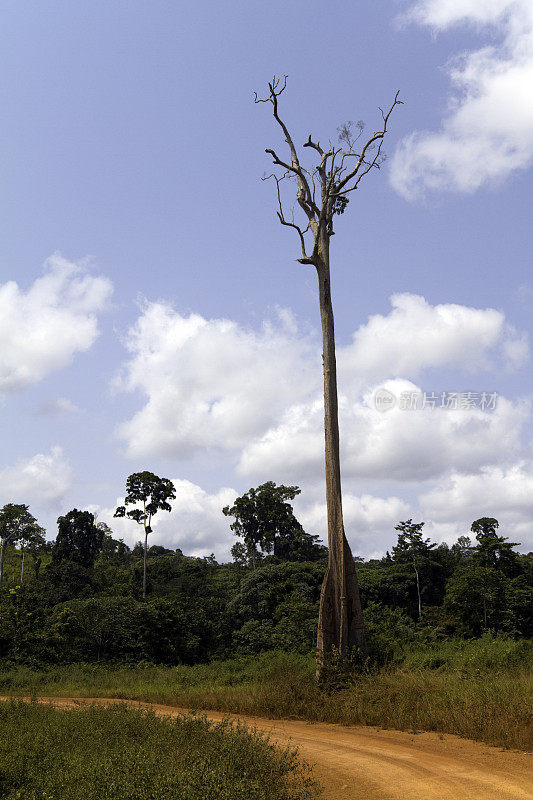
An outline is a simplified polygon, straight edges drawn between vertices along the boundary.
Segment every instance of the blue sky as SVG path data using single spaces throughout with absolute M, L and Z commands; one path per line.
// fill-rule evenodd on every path
M 531 204 L 533 148 L 533 14 L 529 0 L 378 0 L 368 3 L 270 2 L 65 2 L 18 2 L 1 3 L 2 178 L 4 197 L 0 243 L 0 502 L 26 502 L 54 537 L 56 517 L 74 507 L 91 507 L 131 544 L 138 536 L 134 525 L 111 517 L 129 473 L 147 468 L 177 482 L 175 509 L 155 526 L 153 542 L 226 558 L 233 539 L 220 509 L 237 494 L 267 479 L 301 485 L 296 512 L 309 531 L 325 533 L 320 403 L 320 341 L 316 280 L 311 268 L 296 264 L 298 242 L 276 220 L 272 186 L 259 180 L 271 168 L 264 147 L 284 148 L 267 106 L 253 104 L 253 90 L 262 93 L 274 73 L 290 75 L 281 110 L 296 140 L 335 138 L 338 124 L 363 118 L 371 131 L 399 88 L 404 104 L 393 113 L 383 169 L 368 176 L 337 223 L 332 249 L 347 534 L 356 553 L 381 553 L 395 541 L 394 524 L 408 517 L 426 521 L 429 536 L 450 542 L 480 516 L 497 516 L 504 534 L 532 549 L 533 465 L 531 458 Z M 399 399 L 402 392 L 498 392 L 496 409 L 375 410 L 374 391 L 383 385 Z

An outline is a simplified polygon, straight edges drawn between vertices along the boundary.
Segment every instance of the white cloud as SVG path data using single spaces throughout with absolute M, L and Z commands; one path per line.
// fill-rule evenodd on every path
M 140 390 L 148 399 L 141 411 L 119 428 L 119 435 L 127 441 L 129 455 L 186 455 L 198 448 L 213 447 L 227 450 L 237 448 L 275 423 L 296 393 L 305 394 L 320 385 L 319 355 L 311 337 L 295 334 L 293 319 L 285 312 L 280 314 L 277 324 L 265 323 L 259 332 L 250 331 L 227 319 L 208 320 L 194 313 L 184 317 L 163 303 L 148 303 L 126 339 L 126 346 L 133 355 L 124 370 L 120 385 L 127 390 Z
M 407 13 L 406 17 L 439 30 L 445 29 L 449 26 L 463 22 L 470 22 L 485 25 L 501 22 L 503 17 L 510 13 L 517 13 L 521 6 L 528 9 L 522 0 L 421 0 Z
M 51 447 L 49 454 L 39 453 L 26 460 L 22 459 L 14 465 L 0 470 L 0 505 L 10 502 L 20 504 L 37 505 L 49 508 L 56 508 L 71 485 L 72 476 L 70 466 L 64 455 L 60 446 Z
M 500 523 L 500 533 L 522 543 L 524 549 L 533 549 L 533 530 L 531 524 L 533 512 L 533 464 L 528 461 L 521 461 L 506 467 L 495 465 L 485 467 L 475 474 L 464 474 L 452 473 L 420 496 L 420 505 L 423 515 L 432 522 L 429 530 L 434 531 L 452 541 L 459 535 L 468 534 L 471 522 L 483 516 L 496 517 Z
M 434 541 L 454 542 L 459 535 L 468 534 L 471 522 L 481 516 L 494 516 L 500 520 L 502 534 L 522 543 L 523 547 L 533 547 L 533 538 L 530 521 L 533 510 L 533 463 L 519 462 L 509 467 L 494 466 L 484 467 L 475 474 L 452 472 L 435 482 L 416 500 L 409 502 L 395 495 L 380 496 L 366 492 L 359 494 L 345 488 L 343 502 L 346 535 L 355 554 L 369 558 L 382 556 L 396 541 L 395 527 L 399 521 L 410 518 L 426 522 L 425 533 Z M 230 529 L 230 520 L 222 514 L 222 507 L 232 504 L 238 493 L 234 488 L 223 487 L 210 492 L 187 480 L 172 478 L 177 493 L 170 513 L 159 512 L 153 520 L 153 532 L 149 538 L 149 544 L 158 544 L 173 549 L 180 548 L 187 555 L 203 556 L 213 552 L 219 561 L 230 560 L 230 549 L 236 540 Z M 294 501 L 295 514 L 309 533 L 316 534 L 327 542 L 326 511 L 322 484 L 305 481 L 301 482 L 302 492 Z M 114 509 L 91 506 L 90 510 L 110 526 L 116 538 L 123 538 L 131 547 L 142 538 L 142 529 L 129 519 L 113 517 Z M 117 497 L 116 506 L 124 503 L 124 497 Z
M 230 531 L 228 518 L 222 514 L 222 507 L 232 504 L 237 495 L 236 491 L 230 488 L 224 487 L 211 494 L 188 480 L 172 479 L 176 490 L 176 499 L 171 502 L 172 512 L 158 512 L 152 523 L 153 532 L 149 537 L 149 545 L 159 544 L 171 549 L 181 548 L 186 555 L 202 556 L 214 552 L 218 559 L 230 560 L 230 550 L 236 539 Z M 98 521 L 106 522 L 113 531 L 115 538 L 123 538 L 131 547 L 142 538 L 142 529 L 132 520 L 125 518 L 113 518 L 114 509 L 103 509 L 91 507 L 92 513 L 97 513 Z M 117 506 L 124 504 L 124 498 L 117 499 Z
M 513 171 L 529 167 L 533 161 L 533 104 L 531 100 L 531 86 L 533 82 L 533 5 L 530 0 L 423 0 L 414 5 L 407 18 L 439 32 L 455 25 L 467 23 L 497 31 L 501 39 L 500 46 L 491 45 L 463 55 L 452 62 L 448 72 L 455 90 L 440 132 L 415 132 L 401 141 L 392 160 L 391 183 L 398 192 L 409 199 L 422 195 L 425 190 L 450 190 L 472 192 L 485 184 L 503 180 Z
M 460 368 L 467 372 L 518 367 L 528 355 L 527 340 L 506 323 L 503 312 L 492 309 L 476 309 L 454 304 L 431 305 L 421 296 L 398 293 L 391 298 L 392 309 L 388 315 L 374 315 L 355 332 L 351 345 L 337 348 L 339 371 L 339 408 L 344 475 L 413 481 L 441 474 L 452 468 L 470 470 L 505 457 L 514 457 L 519 450 L 521 429 L 529 413 L 527 404 L 510 402 L 500 397 L 496 410 L 490 413 L 475 409 L 454 411 L 425 409 L 412 413 L 396 409 L 385 414 L 376 411 L 371 396 L 378 380 L 398 397 L 404 392 L 420 392 L 421 388 L 403 379 L 433 368 Z M 276 473 L 282 480 L 294 480 L 295 475 L 308 477 L 320 475 L 323 469 L 323 402 L 320 394 L 299 399 L 297 392 L 278 423 L 246 443 L 241 452 L 238 469 L 241 474 L 264 477 Z M 403 376 L 388 382 L 390 376 Z M 461 390 L 473 390 L 470 385 Z
M 530 521 L 533 511 L 533 463 L 522 461 L 508 467 L 494 466 L 484 467 L 475 474 L 453 472 L 441 479 L 432 482 L 431 487 L 411 502 L 394 495 L 383 497 L 366 492 L 358 494 L 346 489 L 343 494 L 344 517 L 346 534 L 354 553 L 368 558 L 379 557 L 396 542 L 397 535 L 394 529 L 400 520 L 411 518 L 427 523 L 423 531 L 434 541 L 453 543 L 459 535 L 468 535 L 472 520 L 483 516 L 493 516 L 500 520 L 500 533 L 523 544 L 521 550 L 533 548 L 533 534 Z M 153 521 L 153 532 L 149 538 L 149 545 L 158 544 L 173 549 L 180 548 L 187 555 L 203 556 L 213 552 L 219 561 L 231 560 L 230 549 L 236 540 L 230 529 L 230 520 L 222 514 L 222 507 L 232 504 L 238 493 L 235 489 L 225 487 L 209 492 L 191 481 L 173 478 L 177 497 L 172 503 L 172 513 L 159 512 Z M 302 493 L 294 501 L 295 514 L 307 531 L 327 541 L 326 510 L 322 486 L 302 481 Z M 114 509 L 92 506 L 88 509 L 111 527 L 115 538 L 123 538 L 131 547 L 142 538 L 142 529 L 131 520 L 113 517 Z M 124 497 L 117 497 L 116 506 L 124 503 Z
M 129 456 L 185 456 L 206 448 L 220 448 L 239 456 L 239 473 L 271 476 L 276 468 L 285 474 L 314 475 L 322 468 L 323 437 L 320 350 L 317 338 L 296 328 L 294 320 L 281 314 L 277 329 L 271 322 L 255 333 L 227 320 L 207 320 L 198 315 L 183 316 L 161 303 L 147 304 L 125 342 L 132 355 L 124 369 L 121 384 L 126 390 L 140 390 L 148 397 L 142 409 L 118 430 L 126 442 Z M 411 480 L 416 461 L 418 472 L 437 461 L 431 453 L 421 458 L 422 436 L 449 455 L 448 464 L 464 467 L 491 455 L 502 439 L 506 451 L 514 448 L 525 410 L 502 401 L 494 415 L 419 415 L 412 419 L 402 415 L 397 433 L 391 417 L 385 419 L 362 399 L 369 386 L 395 375 L 414 375 L 432 367 L 462 367 L 468 371 L 518 365 L 527 354 L 527 341 L 506 324 L 503 313 L 492 309 L 480 310 L 452 304 L 432 306 L 419 296 L 403 294 L 392 297 L 392 311 L 387 315 L 375 315 L 355 333 L 352 344 L 338 348 L 341 412 L 345 460 L 354 474 L 380 474 L 390 463 L 395 476 L 402 471 Z M 413 466 L 402 464 L 402 450 L 412 454 Z M 384 447 L 393 449 L 386 462 Z
M 340 398 L 339 408 L 343 473 L 346 477 L 401 481 L 427 480 L 453 469 L 469 472 L 485 465 L 516 457 L 521 448 L 520 433 L 530 412 L 526 402 L 514 404 L 502 397 L 498 398 L 495 410 L 483 411 L 479 407 L 464 409 L 427 408 L 408 411 L 396 407 L 386 412 L 375 410 L 372 389 L 361 399 Z M 321 402 L 291 407 L 282 423 L 243 448 L 238 470 L 241 474 L 262 476 L 275 474 L 282 480 L 292 480 L 294 476 L 317 477 L 323 472 L 323 414 Z M 403 392 L 421 392 L 420 387 L 401 378 L 381 384 L 399 399 Z
M 325 507 L 322 499 L 323 465 L 323 415 L 319 342 L 314 335 L 300 331 L 292 318 L 280 313 L 278 327 L 268 323 L 255 333 L 227 320 L 207 320 L 197 315 L 183 316 L 159 302 L 146 305 L 126 341 L 132 356 L 123 370 L 122 387 L 130 391 L 141 390 L 147 397 L 144 407 L 120 429 L 131 455 L 183 456 L 206 448 L 220 448 L 236 455 L 238 473 L 256 484 L 274 478 L 278 482 L 299 484 L 303 490 L 294 507 L 307 530 L 325 535 Z M 397 407 L 383 414 L 374 408 L 373 391 L 380 384 L 398 396 L 421 388 L 403 377 L 442 367 L 472 372 L 518 366 L 527 355 L 527 341 L 508 325 L 503 314 L 493 309 L 475 309 L 452 304 L 431 305 L 418 295 L 394 295 L 390 314 L 374 316 L 354 334 L 352 343 L 339 348 L 340 412 L 346 531 L 354 550 L 367 556 L 385 551 L 395 539 L 394 527 L 400 519 L 419 516 L 403 499 L 354 491 L 363 480 L 432 485 L 450 472 L 467 477 L 521 458 L 521 430 L 530 413 L 528 404 L 499 397 L 494 411 L 430 409 L 408 412 Z M 172 514 L 159 516 L 152 541 L 201 555 L 213 550 L 219 558 L 228 558 L 233 538 L 220 509 L 238 494 L 232 488 L 210 493 L 187 481 L 174 481 L 180 492 Z M 438 540 L 464 532 L 464 514 L 459 508 L 451 523 L 436 516 L 427 523 Z M 108 519 L 113 530 L 132 544 L 140 533 L 130 522 Z M 448 390 L 493 390 L 484 377 L 483 386 L 450 386 Z
M 494 366 L 495 348 L 499 349 L 506 367 L 519 367 L 528 356 L 527 340 L 507 324 L 503 313 L 494 309 L 478 309 L 456 304 L 431 305 L 422 296 L 406 293 L 391 296 L 392 311 L 386 315 L 374 315 L 355 332 L 352 345 L 339 349 L 339 362 L 341 369 L 369 381 L 398 376 L 412 378 L 425 369 L 439 367 L 456 367 L 469 371 L 487 370 Z
M 87 272 L 83 265 L 71 263 L 56 253 L 45 261 L 43 274 L 25 293 L 14 280 L 0 286 L 0 391 L 5 393 L 19 390 L 39 381 L 48 374 L 69 364 L 76 352 L 83 352 L 91 347 L 98 335 L 97 313 L 103 310 L 112 291 L 111 281 L 104 277 L 94 277 Z

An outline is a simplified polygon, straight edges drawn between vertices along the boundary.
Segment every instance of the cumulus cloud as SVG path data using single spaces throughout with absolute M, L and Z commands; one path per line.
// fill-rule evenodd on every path
M 425 532 L 434 541 L 454 542 L 459 535 L 468 534 L 471 522 L 481 516 L 494 516 L 501 522 L 501 533 L 523 544 L 522 550 L 533 547 L 533 538 L 530 521 L 533 510 L 533 463 L 521 461 L 506 467 L 496 465 L 484 467 L 472 474 L 454 471 L 431 482 L 430 488 L 409 502 L 395 495 L 381 496 L 366 492 L 359 494 L 345 489 L 343 496 L 344 515 L 346 534 L 355 553 L 366 558 L 379 557 L 396 542 L 395 527 L 400 520 L 411 518 L 426 522 Z M 222 514 L 222 508 L 233 503 L 240 491 L 225 486 L 210 492 L 189 480 L 172 478 L 177 493 L 170 513 L 161 512 L 154 518 L 149 543 L 162 545 L 171 549 L 179 548 L 187 555 L 203 556 L 213 552 L 219 561 L 231 560 L 230 549 L 236 540 L 229 528 L 230 521 Z M 294 501 L 295 514 L 307 531 L 327 540 L 326 511 L 322 485 L 301 481 L 303 492 Z M 122 538 L 132 547 L 141 537 L 142 529 L 131 520 L 113 517 L 114 509 L 91 506 L 90 510 L 110 526 L 116 538 Z M 122 505 L 125 498 L 117 496 L 116 505 Z
M 88 351 L 98 336 L 97 315 L 105 306 L 112 292 L 111 282 L 105 277 L 96 277 L 89 274 L 83 265 L 70 262 L 56 254 L 45 260 L 43 273 L 25 293 L 14 280 L 0 285 L 0 391 L 5 393 L 17 391 L 39 381 L 50 373 L 69 364 L 76 352 Z
M 128 391 L 140 390 L 146 397 L 145 405 L 128 421 L 120 425 L 119 434 L 126 442 L 128 454 L 136 457 L 159 456 L 186 456 L 204 448 L 216 448 L 237 454 L 240 474 L 260 475 L 279 468 L 286 475 L 297 470 L 299 475 L 317 474 L 322 467 L 323 436 L 320 346 L 316 336 L 298 329 L 294 320 L 283 313 L 276 324 L 266 323 L 259 332 L 250 331 L 229 320 L 207 320 L 198 315 L 183 316 L 161 303 L 148 303 L 125 340 L 132 357 L 126 364 L 119 384 Z M 527 355 L 527 342 L 507 325 L 503 314 L 493 309 L 480 310 L 452 304 L 431 306 L 422 297 L 404 294 L 393 296 L 391 313 L 374 316 L 355 333 L 352 343 L 338 349 L 340 386 L 346 394 L 340 398 L 345 461 L 355 474 L 376 474 L 382 471 L 385 445 L 398 454 L 390 459 L 395 477 L 401 470 L 401 451 L 413 440 L 407 451 L 422 471 L 435 456 L 420 457 L 426 428 L 435 447 L 442 448 L 449 435 L 451 444 L 443 449 L 451 455 L 457 441 L 455 464 L 461 467 L 495 450 L 494 442 L 504 441 L 507 449 L 514 447 L 525 412 L 521 406 L 513 407 L 502 400 L 495 414 L 419 415 L 412 419 L 380 416 L 363 396 L 369 387 L 392 376 L 413 376 L 432 367 L 462 367 L 468 371 L 518 365 Z M 414 466 L 404 466 L 404 474 L 412 479 Z M 401 433 L 393 434 L 399 421 Z M 473 442 L 464 448 L 462 442 Z
M 483 516 L 496 517 L 500 523 L 501 533 L 521 543 L 525 549 L 533 547 L 533 531 L 531 527 L 531 520 L 533 512 L 533 464 L 529 461 L 522 460 L 508 466 L 488 465 L 476 473 L 467 475 L 453 472 L 420 496 L 420 505 L 423 515 L 431 521 L 430 530 L 441 538 L 453 540 L 459 535 L 468 534 L 471 522 Z
M 369 391 L 360 399 L 340 398 L 339 409 L 343 474 L 347 477 L 402 481 L 418 481 L 433 478 L 452 469 L 468 472 L 485 465 L 516 457 L 521 447 L 521 431 L 529 415 L 529 405 L 525 402 L 513 403 L 502 397 L 498 397 L 495 410 L 482 410 L 479 406 L 462 409 L 445 408 L 436 403 L 435 408 L 427 407 L 409 411 L 399 406 L 402 395 L 420 394 L 423 390 L 414 383 L 401 379 L 394 379 L 381 384 L 398 400 L 392 409 L 382 413 L 374 407 L 374 390 Z M 260 438 L 252 441 L 243 449 L 238 467 L 239 473 L 260 476 L 275 474 L 285 481 L 297 474 L 307 477 L 320 475 L 323 468 L 323 406 L 318 402 L 291 407 L 283 421 Z
M 456 304 L 431 305 L 421 296 L 402 292 L 391 297 L 392 311 L 386 315 L 374 315 L 355 332 L 351 346 L 339 349 L 339 362 L 342 370 L 355 376 L 362 376 L 366 381 L 399 376 L 412 378 L 427 368 L 456 367 L 469 371 L 487 370 L 495 366 L 494 355 L 499 355 L 505 367 L 514 368 L 521 366 L 528 356 L 528 340 L 506 323 L 504 314 L 494 309 L 478 309 Z
M 127 441 L 128 454 L 132 456 L 161 455 L 186 456 L 196 449 L 213 447 L 228 450 L 241 447 L 247 441 L 272 426 L 290 402 L 295 390 L 300 396 L 320 386 L 319 354 L 312 337 L 296 334 L 292 317 L 283 311 L 275 323 L 268 322 L 258 331 L 247 330 L 232 321 L 224 319 L 207 320 L 196 314 L 183 316 L 164 303 L 147 303 L 135 325 L 128 333 L 125 343 L 133 358 L 125 366 L 119 385 L 128 390 L 140 390 L 147 398 L 146 404 L 134 417 L 119 428 L 119 435 Z
M 171 502 L 172 512 L 159 512 L 154 518 L 152 524 L 153 532 L 149 538 L 149 544 L 159 544 L 171 549 L 180 548 L 187 555 L 201 556 L 213 552 L 218 559 L 229 559 L 231 546 L 236 542 L 230 530 L 228 518 L 222 514 L 222 508 L 233 503 L 238 493 L 234 489 L 223 487 L 212 493 L 187 480 L 172 478 L 176 491 L 176 499 Z M 114 509 L 91 507 L 91 511 L 97 514 L 98 521 L 106 522 L 113 531 L 115 538 L 122 538 L 132 547 L 141 537 L 142 530 L 135 522 L 126 518 L 113 518 Z M 116 506 L 124 504 L 124 497 L 118 497 Z
M 477 408 L 453 410 L 427 408 L 411 414 L 397 407 L 384 415 L 374 408 L 373 395 L 378 380 L 398 398 L 405 392 L 420 393 L 423 388 L 405 380 L 431 368 L 460 368 L 467 372 L 518 367 L 528 356 L 528 340 L 508 325 L 502 312 L 492 309 L 476 309 L 454 304 L 431 305 L 421 296 L 399 293 L 391 298 L 392 309 L 388 315 L 374 315 L 356 331 L 351 344 L 338 348 L 339 384 L 344 391 L 339 398 L 343 469 L 347 476 L 413 481 L 431 477 L 453 468 L 467 471 L 519 453 L 521 428 L 530 413 L 527 403 L 511 403 L 501 396 L 495 410 L 490 412 Z M 286 408 L 278 424 L 246 443 L 241 452 L 238 469 L 241 474 L 259 476 L 278 474 L 285 480 L 294 480 L 294 475 L 308 477 L 319 475 L 323 467 L 323 405 L 321 394 L 299 400 L 295 391 L 293 403 Z
M 454 89 L 440 132 L 422 131 L 413 133 L 400 142 L 392 160 L 391 183 L 399 193 L 409 199 L 422 195 L 426 190 L 448 190 L 472 192 L 485 184 L 503 180 L 513 171 L 529 167 L 533 161 L 533 104 L 531 100 L 531 86 L 533 82 L 533 5 L 530 0 L 422 0 L 412 7 L 406 18 L 439 32 L 460 24 L 472 24 L 481 31 L 487 29 L 499 36 L 499 42 L 462 55 L 451 62 L 448 72 Z
M 31 505 L 35 504 L 48 508 L 57 508 L 71 484 L 72 478 L 71 467 L 60 446 L 51 447 L 50 453 L 39 453 L 28 459 L 19 461 L 14 465 L 0 470 L 0 494 L 2 498 L 1 505 L 10 502 Z
M 499 520 L 501 533 L 522 544 L 522 550 L 533 548 L 533 535 L 530 522 L 533 511 L 533 464 L 528 461 L 520 461 L 506 467 L 496 465 L 484 467 L 472 474 L 454 471 L 431 482 L 430 488 L 409 502 L 395 495 L 381 496 L 366 492 L 359 494 L 345 489 L 343 496 L 344 515 L 346 534 L 355 554 L 370 558 L 382 556 L 396 541 L 395 527 L 399 521 L 410 518 L 427 523 L 424 532 L 434 541 L 454 543 L 459 535 L 468 535 L 471 522 L 481 516 L 494 516 Z M 219 561 L 231 560 L 230 549 L 236 540 L 229 528 L 229 521 L 222 513 L 223 506 L 232 504 L 239 492 L 226 486 L 210 492 L 191 481 L 173 478 L 177 494 L 170 513 L 160 512 L 154 519 L 149 544 L 158 544 L 173 549 L 179 548 L 187 555 L 203 556 L 213 552 Z M 294 501 L 295 514 L 308 532 L 318 535 L 327 542 L 326 509 L 322 486 L 308 482 L 301 482 L 303 492 Z M 122 538 L 132 547 L 141 537 L 141 528 L 131 520 L 113 517 L 114 509 L 91 506 L 90 510 L 110 526 L 116 538 Z M 124 497 L 117 497 L 116 505 L 123 505 Z

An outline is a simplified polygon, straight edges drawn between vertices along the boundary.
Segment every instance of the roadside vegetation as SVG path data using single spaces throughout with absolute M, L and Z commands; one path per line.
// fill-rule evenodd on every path
M 299 761 L 295 750 L 277 748 L 263 736 L 242 726 L 224 722 L 214 724 L 199 716 L 184 716 L 176 718 L 159 718 L 149 711 L 134 710 L 123 705 L 106 708 L 91 707 L 60 710 L 45 705 L 19 702 L 0 703 L 0 796 L 6 800 L 107 800 L 256 800 L 314 800 L 320 796 L 319 787 L 310 777 L 309 769 Z
M 277 718 L 297 718 L 346 724 L 362 724 L 402 730 L 426 730 L 452 733 L 498 746 L 530 751 L 533 747 L 533 722 L 531 712 L 533 705 L 533 642 L 486 635 L 477 641 L 449 641 L 429 646 L 412 647 L 385 667 L 377 669 L 356 665 L 342 673 L 336 664 L 330 664 L 329 681 L 319 689 L 314 681 L 315 664 L 313 656 L 274 652 L 191 666 L 164 667 L 145 663 L 138 666 L 78 664 L 42 668 L 14 667 L 0 671 L 0 691 L 1 695 L 107 697 L 153 702 L 200 710 L 207 709 Z
M 73 510 L 60 518 L 56 540 L 44 542 L 25 506 L 0 509 L 0 534 L 5 540 L 3 581 L 0 590 L 0 694 L 105 696 L 153 701 L 187 707 L 404 729 L 450 732 L 500 746 L 532 750 L 530 712 L 533 702 L 533 554 L 521 554 L 501 532 L 495 518 L 480 518 L 453 544 L 435 544 L 423 535 L 423 523 L 407 520 L 397 524 L 397 542 L 383 558 L 357 561 L 369 653 L 344 665 L 329 659 L 319 687 L 315 683 L 314 651 L 320 591 L 327 562 L 327 550 L 297 522 L 287 498 L 298 487 L 278 487 L 270 481 L 249 492 L 225 510 L 237 538 L 230 563 L 218 563 L 213 556 L 199 558 L 147 542 L 148 534 L 132 550 L 87 511 Z

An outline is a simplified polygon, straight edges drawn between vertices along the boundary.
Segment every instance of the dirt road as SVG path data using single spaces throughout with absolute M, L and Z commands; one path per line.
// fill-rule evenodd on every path
M 214 712 L 206 712 L 209 719 L 218 720 L 228 717 L 241 720 L 266 733 L 283 745 L 289 742 L 298 747 L 303 758 L 312 764 L 315 777 L 326 787 L 323 800 L 533 800 L 533 760 L 530 754 L 505 751 L 450 735 L 390 731 L 367 727 L 346 727 L 338 725 L 288 720 L 275 720 Z M 106 704 L 123 701 L 110 699 L 72 698 L 39 698 L 62 708 L 84 703 Z M 185 711 L 171 706 L 130 702 L 135 707 L 152 707 L 158 714 L 174 716 Z

